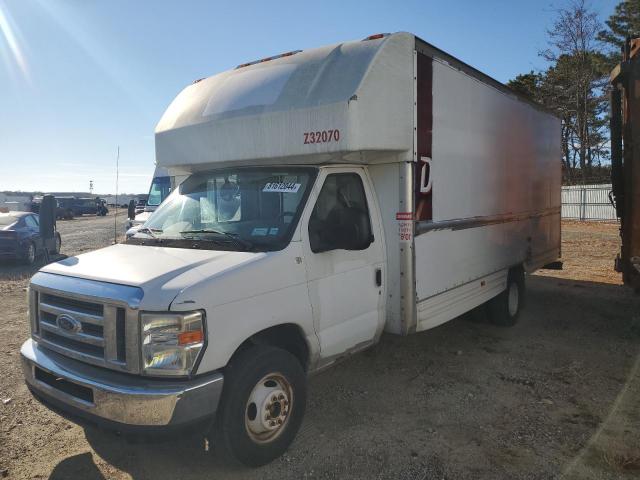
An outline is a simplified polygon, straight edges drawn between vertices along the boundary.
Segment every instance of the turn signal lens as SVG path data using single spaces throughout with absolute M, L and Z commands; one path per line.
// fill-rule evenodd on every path
M 178 336 L 178 345 L 188 345 L 203 342 L 203 334 L 202 329 L 198 331 L 194 331 L 181 333 Z

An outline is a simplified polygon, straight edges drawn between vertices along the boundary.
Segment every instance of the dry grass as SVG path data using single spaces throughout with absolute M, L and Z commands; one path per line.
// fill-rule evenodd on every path
M 636 446 L 629 446 L 618 444 L 614 445 L 610 445 L 606 451 L 601 452 L 603 462 L 611 469 L 615 471 L 623 471 L 627 472 L 640 470 L 640 448 Z
M 564 265 L 562 271 L 553 271 L 541 270 L 536 273 L 543 276 L 549 276 L 574 280 L 595 282 L 618 285 L 622 284 L 621 274 L 614 271 L 614 260 L 619 252 L 621 243 L 618 224 L 609 222 L 582 222 L 570 220 L 562 220 L 562 258 Z

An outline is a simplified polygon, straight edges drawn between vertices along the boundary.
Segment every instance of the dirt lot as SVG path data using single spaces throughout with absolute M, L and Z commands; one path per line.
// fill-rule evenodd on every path
M 131 444 L 110 434 L 79 428 L 33 401 L 23 383 L 18 356 L 19 345 L 28 337 L 25 291 L 30 273 L 16 266 L 0 267 L 0 373 L 0 478 L 101 479 L 249 478 L 254 479 L 344 478 L 457 479 L 638 478 L 640 471 L 640 298 L 621 286 L 618 275 L 611 271 L 618 244 L 617 225 L 564 223 L 564 271 L 544 271 L 527 279 L 528 304 L 516 328 L 495 328 L 479 310 L 428 332 L 404 338 L 385 336 L 379 346 L 311 379 L 307 416 L 293 446 L 284 457 L 259 470 L 224 465 L 195 439 L 186 438 L 163 444 Z M 85 218 L 59 223 L 65 254 L 72 255 L 110 244 L 113 239 L 113 217 Z

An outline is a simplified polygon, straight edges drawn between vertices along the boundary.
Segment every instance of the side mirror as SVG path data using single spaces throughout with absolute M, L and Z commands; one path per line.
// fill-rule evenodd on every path
M 43 239 L 48 240 L 54 238 L 54 234 L 56 223 L 56 215 L 57 203 L 53 195 L 44 195 L 39 209 L 39 219 L 40 233 Z
M 131 199 L 128 205 L 128 217 L 130 220 L 134 220 L 135 218 L 135 208 L 136 204 L 135 200 Z

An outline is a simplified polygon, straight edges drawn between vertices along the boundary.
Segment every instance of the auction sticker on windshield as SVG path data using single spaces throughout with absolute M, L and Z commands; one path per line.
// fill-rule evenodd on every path
M 301 185 L 300 183 L 286 182 L 270 182 L 266 183 L 262 191 L 264 192 L 281 193 L 297 193 Z

